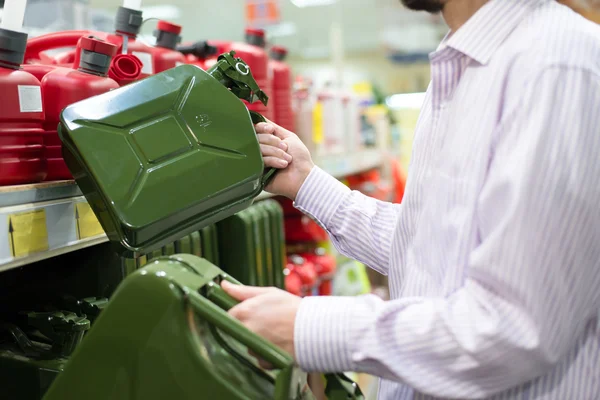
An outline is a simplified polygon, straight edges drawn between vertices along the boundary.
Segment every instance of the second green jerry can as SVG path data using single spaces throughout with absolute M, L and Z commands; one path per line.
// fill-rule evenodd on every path
M 108 236 L 121 254 L 135 256 L 151 252 L 246 208 L 262 190 L 273 170 L 266 173 L 253 123 L 261 116 L 252 115 L 240 99 L 268 101 L 258 87 L 245 63 L 233 54 L 225 53 L 211 70 L 206 72 L 192 65 L 182 65 L 104 94 L 75 103 L 62 111 L 59 129 L 65 161 Z

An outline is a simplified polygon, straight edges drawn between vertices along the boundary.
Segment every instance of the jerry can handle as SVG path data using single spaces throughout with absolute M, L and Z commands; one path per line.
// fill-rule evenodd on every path
M 262 179 L 262 186 L 263 188 L 267 186 L 271 181 L 274 177 L 277 171 L 277 169 L 275 168 L 271 168 L 263 174 Z M 266 118 L 262 115 L 259 113 L 254 111 L 250 111 L 250 115 L 252 119 L 253 124 L 257 124 L 261 122 L 267 122 Z
M 291 356 L 265 339 L 249 331 L 242 323 L 228 315 L 227 312 L 222 309 L 217 305 L 197 292 L 193 291 L 188 291 L 187 296 L 196 313 L 201 317 L 224 333 L 236 340 L 253 351 L 256 355 L 272 365 L 277 369 L 285 369 L 295 365 Z

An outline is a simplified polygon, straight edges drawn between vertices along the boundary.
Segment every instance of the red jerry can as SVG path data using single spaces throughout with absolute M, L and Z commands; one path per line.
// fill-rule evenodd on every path
M 2 105 L 0 109 L 0 185 L 12 185 L 39 182 L 45 178 L 47 171 L 44 155 L 43 128 L 44 114 L 40 81 L 33 74 L 20 69 L 24 56 L 27 40 L 27 34 L 15 31 L 0 29 L 0 93 L 2 93 Z

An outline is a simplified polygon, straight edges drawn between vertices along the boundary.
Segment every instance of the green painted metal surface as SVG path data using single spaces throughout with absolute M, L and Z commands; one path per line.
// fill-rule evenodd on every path
M 192 250 L 191 254 L 201 257 L 202 255 L 202 245 L 201 236 L 200 232 L 196 231 L 197 232 L 193 232 L 189 235 L 191 242 Z
M 217 224 L 219 250 L 220 254 L 220 265 L 226 272 L 234 277 L 244 284 L 255 286 L 258 284 L 258 274 L 256 260 L 256 248 L 254 242 L 254 231 L 252 217 L 247 209 L 222 221 Z
M 190 236 L 185 236 L 175 242 L 175 249 L 176 253 L 185 254 L 193 254 L 192 251 L 192 241 Z
M 129 276 L 117 290 L 83 342 L 77 349 L 61 374 L 57 377 L 45 396 L 44 400 L 84 399 L 88 400 L 231 399 L 315 399 L 306 384 L 306 375 L 296 368 L 290 356 L 265 340 L 249 331 L 238 321 L 229 316 L 225 311 L 236 303 L 221 290 L 218 283 L 223 279 L 235 281 L 207 261 L 191 255 L 176 255 L 152 260 L 148 265 Z M 255 359 L 248 355 L 249 349 L 276 367 L 274 371 L 261 369 Z
M 175 253 L 175 243 L 169 243 L 163 247 L 162 252 L 163 255 L 174 255 Z
M 256 212 L 258 216 L 259 229 L 261 230 L 263 237 L 262 243 L 263 265 L 263 272 L 265 276 L 265 282 L 264 286 L 275 286 L 275 276 L 273 254 L 273 242 L 271 226 L 271 215 L 261 202 L 251 206 Z
M 137 255 L 150 252 L 248 207 L 275 170 L 263 175 L 264 166 L 254 129 L 253 118 L 239 98 L 266 100 L 253 81 L 245 62 L 224 54 L 211 72 L 216 78 L 192 65 L 183 65 L 109 92 L 71 105 L 62 112 L 59 131 L 67 164 L 111 241 L 119 244 L 122 255 Z
M 257 279 L 257 286 L 267 286 L 269 281 L 265 264 L 264 243 L 265 237 L 265 233 L 263 229 L 262 218 L 262 213 L 254 206 L 247 209 L 252 222 L 252 233 L 254 248 Z
M 269 199 L 256 203 L 256 205 L 264 208 L 269 213 L 270 219 L 270 228 L 271 246 L 273 270 L 273 285 L 282 289 L 284 288 L 284 277 L 283 272 L 285 268 L 286 258 L 286 252 L 284 228 L 284 216 L 282 207 L 277 201 Z

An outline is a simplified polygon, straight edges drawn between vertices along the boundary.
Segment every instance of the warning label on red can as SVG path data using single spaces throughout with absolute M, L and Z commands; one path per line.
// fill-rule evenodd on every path
M 20 112 L 24 113 L 31 112 L 43 112 L 41 90 L 40 86 L 29 85 L 19 85 L 18 89 Z

